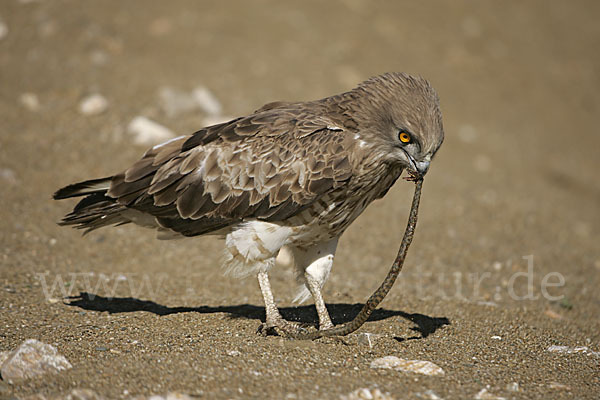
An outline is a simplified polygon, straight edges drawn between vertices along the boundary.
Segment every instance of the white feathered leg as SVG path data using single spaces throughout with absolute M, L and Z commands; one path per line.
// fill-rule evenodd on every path
M 330 317 L 321 293 L 321 290 L 329 275 L 333 264 L 334 257 L 338 242 L 338 238 L 314 246 L 307 249 L 295 248 L 291 249 L 293 254 L 299 280 L 304 284 L 294 301 L 302 302 L 312 295 L 319 318 L 319 329 L 328 329 L 333 327 Z

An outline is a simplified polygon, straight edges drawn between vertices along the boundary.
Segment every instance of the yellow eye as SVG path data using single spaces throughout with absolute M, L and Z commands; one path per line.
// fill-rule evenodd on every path
M 408 133 L 404 132 L 400 132 L 399 136 L 399 140 L 403 143 L 407 144 L 411 142 L 411 137 Z

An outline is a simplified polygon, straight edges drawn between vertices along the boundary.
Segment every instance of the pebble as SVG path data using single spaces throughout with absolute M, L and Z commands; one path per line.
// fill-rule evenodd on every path
M 443 398 L 435 393 L 433 390 L 429 389 L 422 393 L 416 393 L 416 396 L 422 398 L 432 400 L 443 400 Z
M 563 319 L 562 315 L 561 315 L 550 309 L 548 309 L 543 313 L 547 316 L 553 319 L 559 319 L 557 320 Z
M 157 395 L 145 396 L 135 397 L 135 400 L 193 400 L 191 399 L 193 398 L 186 394 L 178 392 L 170 392 L 164 395 Z
M 1 19 L 0 21 L 0 40 L 4 39 L 8 34 L 8 27 Z
M 168 117 L 174 117 L 178 115 L 196 110 L 200 110 L 209 117 L 223 120 L 224 117 L 221 117 L 222 107 L 219 101 L 210 90 L 202 86 L 194 88 L 190 93 L 169 87 L 163 87 L 159 89 L 159 99 L 161 107 Z
M 340 396 L 340 400 L 394 400 L 394 398 L 388 393 L 381 392 L 381 390 L 377 388 L 373 389 L 365 388 L 360 388 L 348 394 Z
M 600 356 L 600 352 L 596 352 L 592 351 L 586 346 L 577 346 L 573 347 L 571 346 L 551 345 L 547 350 L 548 352 L 552 352 L 566 354 L 580 353 L 585 354 L 596 356 Z
M 140 145 L 152 145 L 160 143 L 170 139 L 175 136 L 171 130 L 143 116 L 136 116 L 129 124 L 126 131 L 133 136 L 134 143 Z
M 10 352 L 0 367 L 0 371 L 2 379 L 10 383 L 17 379 L 25 379 L 51 372 L 56 373 L 73 367 L 66 358 L 58 353 L 57 349 L 51 345 L 43 343 L 35 339 L 29 339 L 24 342 L 16 349 Z
M 189 93 L 168 87 L 161 87 L 158 94 L 161 107 L 167 116 L 171 118 L 183 113 L 189 112 L 195 110 L 198 106 L 193 96 Z
M 27 92 L 26 93 L 22 93 L 19 98 L 19 102 L 28 110 L 34 112 L 38 111 L 40 109 L 40 105 L 39 100 L 36 94 Z
M 370 367 L 373 368 L 394 369 L 398 371 L 416 373 L 431 376 L 443 376 L 445 373 L 442 368 L 432 362 L 419 360 L 408 360 L 393 356 L 385 356 L 387 357 L 378 358 L 371 362 Z
M 482 389 L 476 394 L 474 398 L 477 400 L 505 400 L 505 398 L 503 397 L 497 396 L 493 394 L 488 391 L 489 387 L 488 385 L 487 387 Z
M 368 345 L 370 349 L 371 348 L 373 347 L 376 342 L 377 339 L 381 337 L 381 335 L 374 334 L 372 333 L 365 332 L 363 333 L 358 334 L 358 344 L 361 345 Z
M 3 181 L 4 180 L 10 184 L 14 184 L 18 183 L 18 180 L 14 171 L 14 170 L 7 168 L 0 168 L 0 177 Z
M 491 336 L 491 339 L 496 340 L 502 340 L 501 336 L 493 335 L 495 336 Z
M 106 111 L 108 107 L 108 102 L 105 97 L 99 94 L 93 94 L 86 97 L 80 102 L 79 107 L 79 112 L 83 115 L 87 116 L 91 116 L 98 115 Z
M 556 382 L 552 382 L 548 385 L 549 387 L 549 388 L 557 390 L 566 390 L 570 391 L 571 389 L 571 387 L 567 385 Z
M 520 387 L 518 383 L 517 382 L 513 382 L 508 384 L 507 385 L 506 389 L 509 391 L 514 392 L 518 392 L 520 389 Z
M 198 86 L 192 91 L 192 95 L 196 102 L 199 107 L 206 113 L 210 115 L 220 115 L 222 110 L 222 106 L 218 100 L 211 91 L 207 88 L 202 86 Z

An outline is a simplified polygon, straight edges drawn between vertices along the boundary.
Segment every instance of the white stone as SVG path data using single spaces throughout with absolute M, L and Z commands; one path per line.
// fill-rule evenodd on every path
M 193 398 L 186 394 L 178 392 L 170 392 L 165 395 L 159 395 L 143 396 L 135 397 L 135 400 L 193 400 L 191 399 Z
M 161 87 L 159 90 L 159 99 L 161 107 L 167 116 L 171 118 L 183 113 L 192 111 L 198 108 L 198 105 L 195 99 L 191 94 L 169 87 Z
M 18 183 L 18 180 L 16 174 L 13 169 L 5 168 L 0 168 L 0 179 L 4 180 L 10 184 L 14 184 L 13 185 Z
M 203 86 L 199 86 L 192 91 L 192 95 L 195 100 L 197 105 L 206 113 L 210 115 L 220 115 L 222 110 L 222 106 L 218 100 L 210 90 Z
M 506 389 L 509 391 L 513 392 L 517 392 L 520 390 L 520 386 L 519 386 L 518 382 L 512 382 L 508 384 L 507 385 Z
M 1 19 L 0 22 L 0 41 L 8 35 L 8 27 Z
M 381 337 L 381 335 L 374 334 L 372 333 L 364 332 L 359 334 L 358 335 L 358 344 L 363 345 L 368 345 L 370 349 L 371 348 L 375 345 L 377 339 Z
M 129 124 L 127 128 L 127 132 L 132 135 L 135 144 L 144 145 L 152 145 L 160 143 L 173 138 L 174 136 L 171 130 L 143 116 L 136 116 Z
M 574 346 L 576 347 L 568 346 L 553 345 L 548 347 L 547 351 L 552 352 L 566 354 L 571 354 L 578 353 L 591 355 L 596 356 L 600 356 L 600 352 L 596 352 L 592 351 L 586 346 Z
M 419 360 L 408 360 L 393 356 L 385 356 L 387 357 L 378 358 L 371 362 L 370 367 L 374 368 L 393 369 L 399 371 L 416 373 L 431 376 L 443 376 L 445 373 L 442 368 L 432 362 Z
M 0 371 L 2 379 L 10 383 L 17 379 L 25 379 L 51 372 L 59 372 L 73 367 L 66 358 L 58 353 L 56 348 L 48 344 L 46 344 L 34 339 L 29 339 L 24 342 L 16 349 L 11 352 L 1 366 Z
M 418 397 L 431 400 L 443 400 L 443 398 L 435 393 L 433 390 L 429 389 L 422 393 L 416 393 L 417 397 Z
M 39 100 L 36 94 L 32 93 L 24 93 L 20 95 L 19 100 L 22 105 L 27 109 L 30 111 L 38 111 L 40 107 L 40 106 Z
M 484 388 L 478 392 L 475 396 L 475 400 L 505 400 L 505 398 L 503 397 L 497 396 L 493 394 L 488 391 L 489 387 L 488 385 L 486 388 Z
M 381 390 L 377 388 L 372 389 L 366 388 L 360 388 L 348 394 L 340 396 L 340 400 L 394 400 L 394 398 L 388 393 L 381 392 Z
M 502 340 L 501 336 L 493 335 L 495 336 L 491 336 L 491 339 L 496 340 Z
M 84 115 L 89 116 L 98 115 L 106 111 L 108 107 L 108 102 L 105 97 L 99 94 L 93 94 L 86 97 L 80 102 L 79 107 L 79 112 Z

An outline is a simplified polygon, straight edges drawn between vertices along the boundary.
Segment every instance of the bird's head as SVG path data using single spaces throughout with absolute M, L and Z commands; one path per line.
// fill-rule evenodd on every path
M 363 140 L 387 162 L 401 165 L 421 177 L 427 172 L 432 159 L 443 142 L 444 134 L 441 113 L 437 93 L 425 79 L 401 73 L 388 73 L 367 80 L 354 89 L 356 102 L 354 106 L 358 108 L 356 113 L 360 139 Z

